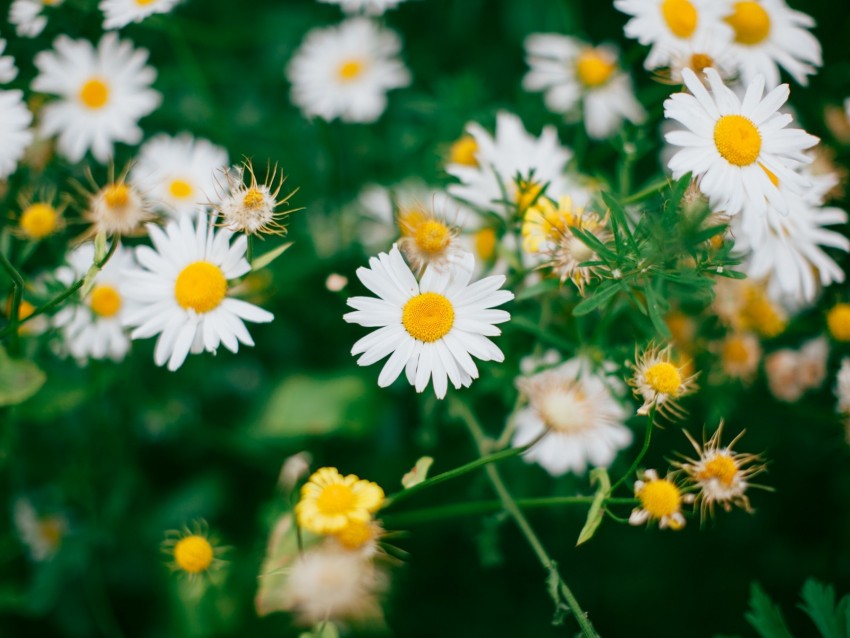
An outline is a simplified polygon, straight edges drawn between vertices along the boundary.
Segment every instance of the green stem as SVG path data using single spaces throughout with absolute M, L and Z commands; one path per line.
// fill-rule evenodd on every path
M 670 182 L 669 179 L 665 179 L 651 184 L 645 188 L 631 195 L 621 199 L 621 203 L 624 205 L 635 203 L 644 199 L 662 190 L 668 186 Z
M 649 448 L 652 432 L 654 428 L 654 421 L 657 405 L 653 403 L 648 416 L 647 424 L 643 446 L 638 455 L 630 467 L 622 477 L 614 483 L 609 493 L 613 494 L 616 489 L 630 477 L 633 476 L 639 465 Z
M 23 278 L 16 268 L 13 266 L 4 253 L 0 252 L 0 263 L 12 279 L 13 287 L 13 296 L 11 306 L 9 310 L 9 324 L 8 329 L 11 329 L 10 348 L 13 354 L 17 354 L 19 350 L 19 342 L 18 327 L 21 322 L 19 317 L 23 291 L 25 285 Z
M 503 508 L 513 519 L 528 542 L 548 576 L 548 581 L 554 585 L 550 592 L 557 607 L 561 606 L 561 597 L 572 612 L 585 638 L 598 638 L 598 635 L 573 594 L 559 572 L 555 561 L 551 559 L 531 526 L 505 485 L 496 467 L 489 464 L 485 470 L 498 496 Z M 481 454 L 487 448 L 489 440 L 471 410 L 462 402 L 455 399 L 452 403 L 456 415 L 464 420 Z

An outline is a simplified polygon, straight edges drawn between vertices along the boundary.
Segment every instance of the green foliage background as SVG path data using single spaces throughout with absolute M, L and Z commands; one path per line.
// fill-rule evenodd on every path
M 281 497 L 274 487 L 283 458 L 305 448 L 322 464 L 377 481 L 391 492 L 420 455 L 433 455 L 437 472 L 474 458 L 472 442 L 437 401 L 400 383 L 379 392 L 376 367 L 360 370 L 347 352 L 364 329 L 344 324 L 345 297 L 361 290 L 353 272 L 367 257 L 346 240 L 338 210 L 368 182 L 391 184 L 410 175 L 445 183 L 441 165 L 448 146 L 472 119 L 491 127 L 498 107 L 517 112 L 532 132 L 559 119 L 545 111 L 540 96 L 522 92 L 523 38 L 533 31 L 554 31 L 621 43 L 653 121 L 646 129 L 653 138 L 667 87 L 653 83 L 641 67 L 643 52 L 621 37 L 625 18 L 608 3 L 573 0 L 409 0 L 384 18 L 405 40 L 403 56 L 415 79 L 412 87 L 391 93 L 388 111 L 374 126 L 306 121 L 290 103 L 283 68 L 309 29 L 341 21 L 339 9 L 309 0 L 190 0 L 173 12 L 124 29 L 122 35 L 150 49 L 164 105 L 142 123 L 147 133 L 189 131 L 262 163 L 279 161 L 299 193 L 291 201 L 307 209 L 291 217 L 292 248 L 275 264 L 262 302 L 277 315 L 274 323 L 251 328 L 257 348 L 192 357 L 175 375 L 152 365 L 152 342 L 135 342 L 132 356 L 122 365 L 95 362 L 82 369 L 42 352 L 33 354 L 49 376 L 46 387 L 27 403 L 0 414 L 0 636 L 283 636 L 297 633 L 283 614 L 258 620 L 252 606 L 266 537 Z M 794 605 L 803 582 L 810 575 L 850 591 L 850 452 L 836 415 L 830 384 L 790 407 L 772 400 L 761 377 L 749 392 L 730 386 L 702 392 L 689 404 L 692 433 L 724 416 L 732 430 L 747 428 L 741 450 L 764 451 L 771 464 L 763 480 L 777 491 L 754 493 L 755 516 L 738 511 L 676 533 L 630 528 L 606 520 L 592 542 L 574 549 L 585 510 L 534 511 L 529 515 L 602 636 L 754 636 L 744 619 L 751 581 L 758 579 L 803 636 L 811 629 Z M 571 630 L 552 626 L 553 610 L 544 590 L 544 576 L 511 522 L 496 516 L 415 525 L 399 543 L 411 556 L 396 573 L 386 612 L 392 633 L 399 636 L 557 636 Z M 814 15 L 826 63 L 809 88 L 792 86 L 791 102 L 805 127 L 835 147 L 845 166 L 850 152 L 831 138 L 823 123 L 823 109 L 850 95 L 850 15 L 834 0 L 813 0 L 795 7 Z M 205 518 L 228 547 L 226 577 L 198 603 L 185 583 L 170 576 L 159 548 L 164 532 L 194 518 Z M 72 531 L 53 562 L 30 563 L 12 527 L 12 500 L 22 495 L 67 513 Z M 506 349 L 506 364 L 483 366 L 482 380 L 472 393 L 487 428 L 497 433 L 514 400 L 511 380 L 531 341 L 508 324 L 499 345 Z M 36 41 L 17 40 L 0 21 L 26 82 L 33 76 L 32 56 L 59 33 L 97 40 L 101 16 L 90 1 L 68 0 Z M 503 469 L 515 494 L 533 496 L 591 493 L 585 478 L 550 479 L 541 469 L 511 459 Z M 562 141 L 575 147 L 581 171 L 611 175 L 618 154 L 614 144 L 582 142 L 575 126 L 561 125 Z M 483 476 L 473 475 L 419 496 L 405 508 L 493 496 Z M 687 443 L 676 424 L 658 431 L 646 466 L 660 467 Z M 792 345 L 823 331 L 823 308 L 806 313 L 781 339 Z M 352 280 L 343 293 L 327 292 L 324 279 L 334 271 Z M 564 314 L 561 338 L 582 335 L 583 323 Z M 637 165 L 645 180 L 660 171 L 653 151 Z M 623 453 L 611 475 L 623 472 L 632 456 Z M 842 351 L 833 349 L 830 380 Z M 124 147 L 118 163 L 133 155 Z M 848 294 L 830 290 L 827 300 Z

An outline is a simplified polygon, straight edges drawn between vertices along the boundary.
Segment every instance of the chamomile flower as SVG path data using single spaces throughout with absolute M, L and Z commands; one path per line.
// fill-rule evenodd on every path
M 717 351 L 719 355 L 723 372 L 726 377 L 733 379 L 738 379 L 745 382 L 750 382 L 755 375 L 762 355 L 762 350 L 758 339 L 755 334 L 747 332 L 733 332 L 728 335 L 718 344 Z
M 442 270 L 463 265 L 465 253 L 458 243 L 459 228 L 448 221 L 444 215 L 434 212 L 422 206 L 399 209 L 397 219 L 401 237 L 398 242 L 399 248 L 414 271 L 421 272 L 429 265 L 438 270 Z
M 615 48 L 608 46 L 593 47 L 575 38 L 554 34 L 532 34 L 525 39 L 526 60 L 531 68 L 522 81 L 526 91 L 543 91 L 546 106 L 555 113 L 570 114 L 580 110 L 580 116 L 591 138 L 600 139 L 612 136 L 620 127 L 624 119 L 638 124 L 645 119 L 646 114 L 639 102 L 635 99 L 629 77 L 618 69 L 618 53 Z
M 799 83 L 805 86 L 808 82 L 807 76 L 814 74 L 822 62 L 821 45 L 808 29 L 814 27 L 815 21 L 807 14 L 791 9 L 784 0 L 741 0 L 733 3 L 732 12 L 724 20 L 734 29 L 734 36 L 728 51 L 737 58 L 743 81 L 748 85 L 759 75 L 763 75 L 768 89 L 778 86 L 780 80 L 779 67 L 783 68 Z
M 217 184 L 219 191 L 219 203 L 213 207 L 221 213 L 223 226 L 235 232 L 243 232 L 247 234 L 266 234 L 285 235 L 287 231 L 286 227 L 282 222 L 282 218 L 295 211 L 291 210 L 277 210 L 280 206 L 285 206 L 295 191 L 279 197 L 285 178 L 282 172 L 276 166 L 268 170 L 263 181 L 258 182 L 251 161 L 246 159 L 238 170 L 224 170 L 225 184 Z M 247 173 L 250 177 L 249 183 L 245 184 L 244 177 Z
M 130 339 L 121 323 L 129 307 L 120 290 L 123 272 L 135 266 L 132 252 L 119 246 L 106 264 L 94 278 L 92 288 L 79 305 L 65 305 L 53 318 L 53 325 L 62 331 L 63 339 L 62 351 L 69 354 L 82 365 L 90 359 L 110 359 L 117 362 L 123 360 L 130 348 Z M 94 243 L 86 242 L 67 255 L 68 265 L 59 269 L 55 277 L 67 287 L 85 276 L 95 259 Z
M 397 34 L 366 18 L 359 17 L 348 19 L 337 26 L 313 30 L 309 33 L 289 64 L 286 73 L 292 85 L 291 99 L 306 117 L 319 117 L 326 120 L 340 119 L 346 122 L 372 122 L 378 119 L 387 106 L 387 91 L 409 85 L 412 77 L 398 56 L 401 50 L 401 41 Z
M 784 348 L 771 353 L 765 360 L 765 370 L 770 391 L 779 400 L 790 403 L 796 402 L 809 390 L 817 388 L 822 384 L 826 376 L 826 365 L 829 352 L 829 348 L 825 338 L 821 338 L 811 340 L 803 345 L 799 350 Z
M 180 0 L 101 0 L 99 7 L 104 14 L 103 29 L 119 29 L 131 23 L 137 23 L 154 14 L 170 12 Z
M 4 51 L 7 43 L 5 39 L 0 38 L 0 84 L 5 84 L 11 82 L 17 77 L 18 71 L 14 59 L 10 56 L 3 56 L 2 54 Z
M 687 69 L 682 71 L 685 84 L 691 93 L 677 93 L 664 102 L 665 117 L 676 120 L 689 129 L 666 133 L 668 143 L 682 147 L 668 163 L 675 180 L 690 172 L 697 179 L 702 193 L 708 197 L 712 208 L 734 216 L 749 207 L 756 214 L 763 213 L 769 203 L 782 213 L 788 210 L 787 202 L 776 186 L 777 180 L 792 190 L 801 191 L 807 184 L 807 180 L 793 169 L 812 160 L 802 152 L 818 143 L 818 139 L 802 130 L 785 128 L 793 119 L 777 112 L 789 95 L 788 85 L 780 85 L 763 98 L 764 78 L 758 77 L 748 86 L 743 101 L 724 84 L 716 70 L 709 68 L 704 71 L 711 88 L 710 94 L 694 73 Z
M 640 480 L 636 481 L 634 485 L 634 493 L 640 503 L 640 507 L 634 509 L 629 518 L 629 523 L 636 526 L 653 521 L 658 521 L 659 528 L 663 529 L 668 527 L 673 530 L 682 529 L 687 523 L 681 510 L 683 504 L 693 503 L 695 498 L 693 494 L 683 494 L 680 486 L 675 483 L 672 477 L 660 478 L 655 470 L 650 469 L 644 472 Z
M 370 268 L 358 268 L 357 274 L 362 283 L 379 297 L 352 297 L 347 302 L 355 311 L 344 315 L 345 321 L 379 329 L 356 342 L 351 353 L 359 356 L 358 365 L 370 365 L 388 356 L 378 379 L 379 387 L 388 387 L 404 370 L 408 381 L 421 394 L 431 380 L 437 398 L 445 398 L 449 380 L 455 388 L 468 387 L 479 374 L 472 356 L 484 361 L 504 361 L 504 354 L 489 338 L 502 333 L 495 325 L 510 320 L 509 313 L 494 308 L 515 298 L 512 292 L 499 289 L 505 281 L 505 276 L 491 276 L 469 285 L 475 263 L 473 256 L 467 252 L 457 265 L 442 271 L 429 266 L 418 282 L 395 245 L 389 253 L 382 253 L 370 259 Z
M 477 123 L 468 123 L 466 130 L 476 143 L 476 164 L 460 163 L 449 164 L 445 171 L 459 179 L 460 183 L 449 185 L 448 190 L 451 195 L 484 211 L 491 211 L 506 217 L 510 209 L 523 211 L 537 199 L 546 186 L 545 194 L 553 199 L 569 193 L 578 204 L 583 205 L 590 195 L 566 174 L 567 165 L 573 155 L 572 151 L 560 144 L 555 127 L 545 126 L 539 138 L 530 136 L 518 116 L 501 111 L 497 116 L 495 137 Z M 517 181 L 518 175 L 524 183 Z
M 726 82 L 736 77 L 738 73 L 737 58 L 730 52 L 727 40 L 703 36 L 699 38 L 690 39 L 677 44 L 671 48 L 670 59 L 668 67 L 669 81 L 673 83 L 682 84 L 683 80 L 682 70 L 688 68 L 700 78 L 706 68 L 714 68 Z M 660 72 L 658 77 L 667 79 L 667 74 Z
M 380 508 L 384 501 L 384 491 L 377 483 L 363 480 L 352 474 L 344 476 L 334 467 L 323 467 L 313 473 L 301 489 L 301 497 L 295 509 L 298 525 L 302 528 L 318 534 L 335 534 L 343 532 L 352 522 L 368 523 L 372 518 L 372 514 Z
M 22 543 L 26 546 L 33 561 L 40 562 L 48 561 L 57 553 L 68 530 L 68 521 L 62 514 L 40 515 L 30 501 L 25 499 L 20 499 L 15 502 L 13 515 L 15 527 Z
M 205 521 L 194 521 L 191 527 L 185 526 L 179 530 L 169 530 L 166 534 L 166 540 L 162 543 L 161 550 L 171 559 L 168 565 L 171 570 L 182 574 L 191 579 L 207 574 L 213 570 L 221 567 L 224 563 L 221 557 L 223 550 L 216 537 L 210 534 L 209 528 Z
M 20 160 L 33 138 L 32 132 L 29 128 L 33 118 L 26 106 L 23 99 L 23 94 L 19 89 L 10 91 L 0 91 L 0 139 L 4 140 L 0 148 L 0 180 L 14 173 Z
M 196 212 L 199 205 L 216 202 L 215 175 L 228 165 L 228 155 L 226 150 L 203 139 L 197 139 L 184 132 L 176 137 L 158 135 L 149 140 L 141 147 L 129 177 L 131 182 L 146 193 L 156 206 L 171 216 L 175 217 Z
M 696 391 L 697 387 L 695 382 L 696 374 L 688 374 L 689 366 L 679 364 L 673 359 L 671 346 L 661 347 L 657 345 L 650 345 L 641 353 L 636 353 L 636 364 L 630 364 L 634 372 L 628 383 L 633 387 L 635 395 L 643 399 L 644 403 L 636 412 L 640 415 L 647 415 L 654 406 L 660 414 L 673 417 L 680 417 L 685 413 L 678 405 L 679 399 Z
M 374 16 L 381 15 L 387 10 L 397 7 L 403 0 L 319 0 L 320 2 L 339 5 L 346 14 L 361 13 Z
M 63 214 L 65 207 L 65 203 L 57 203 L 57 197 L 55 191 L 47 190 L 28 197 L 20 197 L 19 202 L 21 209 L 16 234 L 34 242 L 42 240 L 63 229 L 65 225 Z
M 90 234 L 121 235 L 125 236 L 139 234 L 144 224 L 154 218 L 150 201 L 138 188 L 126 181 L 126 173 L 110 180 L 102 187 L 95 186 L 93 192 L 87 194 L 87 206 L 84 216 L 92 225 Z
M 89 149 L 99 162 L 107 162 L 112 155 L 115 142 L 138 144 L 142 138 L 142 131 L 137 123 L 139 119 L 152 112 L 161 102 L 161 95 L 150 87 L 156 76 L 155 69 L 145 65 L 149 53 L 143 49 L 134 49 L 130 41 L 120 41 L 115 33 L 107 33 L 100 41 L 96 49 L 87 40 L 73 40 L 63 35 L 55 39 L 53 51 L 43 51 L 36 55 L 35 64 L 40 72 L 31 85 L 33 90 L 59 96 L 60 100 L 46 105 L 42 115 L 41 130 L 44 135 L 58 135 L 58 151 L 72 162 L 79 162 Z
M 632 442 L 632 432 L 623 424 L 630 414 L 614 396 L 607 380 L 590 369 L 590 361 L 580 358 L 573 358 L 553 369 L 543 371 L 531 376 L 519 378 L 516 383 L 521 392 L 528 398 L 528 406 L 519 410 L 514 417 L 516 428 L 512 443 L 513 447 L 522 447 L 536 440 L 548 430 L 549 434 L 526 452 L 523 456 L 527 462 L 537 462 L 553 476 L 559 476 L 569 471 L 579 474 L 585 473 L 588 464 L 599 467 L 607 467 L 612 463 L 617 453 Z
M 246 260 L 247 238 L 243 235 L 231 244 L 232 232 L 226 229 L 216 230 L 210 225 L 207 214 L 202 210 L 195 218 L 188 216 L 169 222 L 164 230 L 152 224 L 146 225 L 154 247 L 140 246 L 135 255 L 141 267 L 125 273 L 122 293 L 128 298 L 139 302 L 139 307 L 126 315 L 125 324 L 136 327 L 131 334 L 132 339 L 148 338 L 159 334 L 154 354 L 154 362 L 173 371 L 180 367 L 189 353 L 215 352 L 221 344 L 235 354 L 240 343 L 250 346 L 254 345 L 243 321 L 263 323 L 273 320 L 272 314 L 254 305 L 229 296 L 230 282 L 248 273 L 251 267 Z
M 730 11 L 730 0 L 615 0 L 614 5 L 618 10 L 632 16 L 624 28 L 625 35 L 651 47 L 644 65 L 646 69 L 653 69 L 670 65 L 673 50 L 692 40 L 708 39 L 728 42 L 731 36 L 730 27 L 722 21 Z
M 47 18 L 43 13 L 44 7 L 56 7 L 62 4 L 64 0 L 13 0 L 10 6 L 8 19 L 10 24 L 15 25 L 17 36 L 33 38 L 41 34 L 47 23 Z

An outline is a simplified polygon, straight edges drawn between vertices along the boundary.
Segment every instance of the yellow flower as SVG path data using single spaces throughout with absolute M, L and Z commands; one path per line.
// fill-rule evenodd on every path
M 628 382 L 634 389 L 634 393 L 645 401 L 636 413 L 643 415 L 648 414 L 654 405 L 660 414 L 678 417 L 683 416 L 684 412 L 678 405 L 678 399 L 696 391 L 697 387 L 695 381 L 697 374 L 691 374 L 692 367 L 690 361 L 678 362 L 673 358 L 671 345 L 662 348 L 656 345 L 651 345 L 642 353 L 636 354 L 636 362 L 630 365 L 635 370 Z
M 316 471 L 302 488 L 300 500 L 295 509 L 298 525 L 303 528 L 318 534 L 335 534 L 342 531 L 352 522 L 369 523 L 372 514 L 380 508 L 384 500 L 384 491 L 376 483 L 362 480 L 353 474 L 342 476 L 336 468 L 324 467 Z
M 831 335 L 837 341 L 845 342 L 850 341 L 850 303 L 838 303 L 827 313 L 827 324 Z
M 669 477 L 661 479 L 655 470 L 647 470 L 643 474 L 641 479 L 635 482 L 634 489 L 635 495 L 640 503 L 640 507 L 633 510 L 628 522 L 633 525 L 640 525 L 646 522 L 657 520 L 661 529 L 668 527 L 674 530 L 679 530 L 685 526 L 686 521 L 681 511 L 682 503 L 692 503 L 695 497 L 691 494 L 683 494 L 679 486 Z
M 207 573 L 224 562 L 218 557 L 222 551 L 215 538 L 211 537 L 205 521 L 194 521 L 191 529 L 185 525 L 181 530 L 171 530 L 166 533 L 166 539 L 162 545 L 162 551 L 172 559 L 169 565 L 172 570 L 181 572 L 192 578 Z

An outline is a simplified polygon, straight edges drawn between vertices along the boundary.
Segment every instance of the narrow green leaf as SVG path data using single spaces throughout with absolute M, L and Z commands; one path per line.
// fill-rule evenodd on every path
M 293 242 L 289 242 L 279 246 L 271 251 L 267 252 L 253 260 L 252 269 L 253 271 L 257 271 L 268 266 L 288 249 L 292 246 Z
M 586 315 L 612 298 L 621 290 L 619 283 L 615 282 L 611 282 L 607 284 L 603 284 L 595 291 L 593 295 L 583 300 L 573 308 L 573 316 L 581 316 Z
M 605 468 L 595 468 L 590 474 L 591 484 L 599 484 L 590 508 L 585 523 L 581 531 L 577 541 L 576 546 L 580 545 L 592 538 L 602 521 L 604 516 L 603 504 L 610 491 L 611 487 L 610 479 Z
M 629 224 L 629 220 L 625 210 L 618 200 L 614 196 L 604 190 L 601 194 L 603 201 L 610 211 L 611 219 L 621 231 L 631 245 L 634 240 Z M 618 232 L 614 231 L 615 239 L 618 237 Z M 619 245 L 618 246 L 618 252 L 621 252 Z
M 46 375 L 37 365 L 28 360 L 10 358 L 0 345 L 0 406 L 7 406 L 19 404 L 31 397 L 39 391 L 46 381 Z
M 842 620 L 837 613 L 834 588 L 830 585 L 826 585 L 811 579 L 805 582 L 801 593 L 802 603 L 799 607 L 808 614 L 824 638 L 845 638 L 842 629 Z
M 671 335 L 669 330 L 663 318 L 660 303 L 650 283 L 646 282 L 644 285 L 644 291 L 646 299 L 647 312 L 657 332 L 665 339 L 669 339 Z
M 751 586 L 750 611 L 745 615 L 745 619 L 756 631 L 761 638 L 794 638 L 788 629 L 781 611 L 767 595 L 757 582 L 753 582 Z

